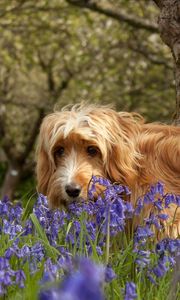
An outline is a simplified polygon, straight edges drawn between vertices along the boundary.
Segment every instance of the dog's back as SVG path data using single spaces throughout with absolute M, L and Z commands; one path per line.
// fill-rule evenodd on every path
M 171 126 L 152 123 L 148 124 L 142 124 L 142 131 L 138 139 L 138 147 L 139 151 L 142 155 L 139 171 L 139 175 L 138 184 L 135 185 L 138 187 L 138 192 L 136 192 L 135 198 L 142 193 L 146 191 L 149 186 L 154 184 L 159 181 L 164 184 L 165 192 L 177 195 L 180 195 L 180 127 Z M 166 226 L 166 232 L 169 236 L 173 237 L 177 237 L 180 233 L 180 208 L 177 208 L 177 204 L 170 204 L 170 208 L 163 211 L 169 215 L 168 224 L 169 222 L 170 226 Z
M 152 124 L 144 124 L 142 127 L 142 132 L 139 138 L 138 145 L 140 153 L 143 155 L 141 173 L 141 179 L 144 180 L 144 183 L 150 184 L 158 181 L 162 181 L 165 185 L 168 192 L 180 194 L 180 127 L 164 125 L 155 124 L 151 123 Z

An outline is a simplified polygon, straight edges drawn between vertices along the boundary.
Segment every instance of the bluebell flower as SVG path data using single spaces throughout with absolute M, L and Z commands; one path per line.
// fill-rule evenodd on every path
M 150 261 L 150 256 L 151 252 L 148 250 L 137 250 L 139 251 L 135 251 L 133 252 L 137 252 L 137 258 L 135 259 L 135 263 L 139 265 L 139 266 L 144 268 L 145 267 L 148 265 L 149 265 Z
M 144 204 L 150 204 L 154 202 L 154 195 L 149 193 L 148 193 L 144 195 L 144 199 L 143 200 Z
M 86 225 L 86 229 L 88 233 L 88 234 L 92 241 L 94 241 L 96 238 L 96 234 L 97 234 L 96 230 L 96 226 L 94 222 L 86 222 L 85 225 Z
M 1 201 L 0 202 L 0 215 L 3 216 L 7 216 L 8 217 L 9 210 L 10 204 L 8 203 L 9 201 L 6 202 L 5 200 L 5 202 Z
M 43 206 L 48 207 L 48 202 L 47 197 L 42 194 L 39 194 L 38 197 L 37 202 L 37 206 Z
M 16 224 L 9 221 L 7 219 L 3 219 L 3 226 L 2 230 L 5 234 L 9 235 L 9 236 L 11 240 L 15 238 L 17 234 L 23 231 L 23 227 L 19 224 Z
M 162 220 L 167 220 L 169 217 L 169 215 L 167 214 L 160 213 L 162 214 L 158 214 L 157 217 Z
M 157 266 L 155 266 L 152 270 L 157 277 L 160 278 L 158 277 L 163 277 L 169 269 L 164 263 L 160 262 L 158 262 Z
M 137 203 L 134 211 L 134 215 L 140 215 L 141 212 L 143 208 L 144 204 L 142 198 L 139 198 L 137 201 Z
M 169 206 L 171 203 L 175 203 L 176 205 L 176 199 L 175 195 L 171 194 L 167 194 L 165 197 L 164 201 L 165 203 L 165 208 L 169 208 L 171 206 Z
M 96 247 L 96 251 L 99 256 L 101 256 L 103 253 L 102 248 L 99 246 L 101 245 L 97 246 Z
M 156 253 L 161 255 L 164 254 L 165 250 L 166 250 L 166 246 L 164 242 L 162 241 L 161 241 L 157 243 L 155 249 Z
M 4 257 L 0 257 L 0 295 L 5 294 L 7 291 L 7 287 L 16 284 L 18 284 L 19 287 L 24 287 L 24 283 L 25 277 L 24 273 L 22 270 L 18 270 L 16 271 L 12 270 L 8 259 Z M 15 277 L 15 282 L 14 280 Z
M 160 254 L 165 253 L 165 250 L 168 254 L 173 255 L 179 255 L 180 253 L 180 239 L 173 239 L 168 238 L 164 239 L 160 241 L 156 244 L 156 252 Z
M 109 266 L 108 265 L 105 269 L 105 282 L 109 283 L 110 282 L 115 278 L 116 278 L 116 275 L 112 268 Z
M 59 257 L 57 262 L 59 267 L 60 268 L 64 270 L 69 273 L 73 272 L 74 268 L 72 256 L 72 254 L 68 253 L 64 254 L 66 255 L 62 255 Z
M 19 258 L 21 257 L 21 254 L 20 249 L 17 243 L 13 242 L 14 243 L 10 246 L 12 247 L 7 248 L 7 250 L 5 252 L 5 257 L 9 259 L 10 258 L 14 255 Z
M 103 283 L 104 277 L 104 267 L 96 265 L 87 258 L 81 258 L 76 261 L 77 266 L 76 270 L 74 269 L 72 273 L 65 277 L 61 284 L 58 287 L 56 286 L 46 290 L 42 290 L 39 295 L 39 300 L 51 299 L 52 300 L 58 299 L 61 300 L 70 300 L 68 299 L 77 300 L 104 300 L 101 284 Z M 52 298 L 46 298 L 50 296 Z
M 1 257 L 0 258 L 0 270 L 9 269 L 10 265 L 9 264 L 9 260 L 7 258 Z
M 126 209 L 125 216 L 126 214 L 126 218 L 132 218 L 133 217 L 134 209 L 131 203 L 127 201 L 128 202 L 125 202 Z
M 176 204 L 179 208 L 180 206 L 180 195 L 176 195 Z
M 147 217 L 145 220 L 146 226 L 147 224 L 150 228 L 151 225 L 155 225 L 155 226 L 158 230 L 162 228 L 162 227 L 159 220 L 158 216 L 153 213 L 151 213 L 148 219 Z
M 29 257 L 31 254 L 31 248 L 27 245 L 26 244 L 24 245 L 23 246 L 20 250 L 21 254 L 21 257 L 25 258 L 23 257 Z
M 13 281 L 12 280 L 12 276 L 11 272 L 7 271 L 0 271 L 0 276 L 2 280 L 3 277 L 3 283 L 5 286 L 9 286 L 12 285 Z
M 155 285 L 157 285 L 157 282 L 156 281 L 152 275 L 149 271 L 148 269 L 147 273 L 147 277 L 150 281 L 152 283 Z
M 27 219 L 25 223 L 24 229 L 23 230 L 23 234 L 21 235 L 28 235 L 33 233 L 33 224 L 31 220 L 29 219 Z
M 153 236 L 154 234 L 148 225 L 144 226 L 145 227 L 141 226 L 138 226 L 134 234 L 134 242 L 136 243 L 140 243 L 138 242 L 142 240 L 146 240 L 146 239 Z
M 45 263 L 44 266 L 44 271 L 43 276 L 40 282 L 41 285 L 47 282 L 54 281 L 59 278 L 58 270 L 59 272 L 60 267 L 58 263 L 57 264 L 53 264 L 50 258 L 48 258 Z
M 44 248 L 40 242 L 38 242 L 32 246 L 31 249 L 31 253 L 32 257 L 36 259 L 37 261 L 41 261 L 44 257 Z
M 26 278 L 26 277 L 23 270 L 19 270 L 15 272 L 15 281 L 17 285 L 21 288 L 24 288 L 24 282 Z
M 59 296 L 60 292 L 59 289 L 55 287 L 56 288 L 54 288 L 47 290 L 41 290 L 41 292 L 39 294 L 38 299 L 41 300 L 60 300 L 60 294 Z M 73 298 L 64 298 L 64 300 L 73 300 Z
M 81 225 L 79 221 L 75 220 L 74 220 L 73 224 L 73 228 L 76 236 L 78 236 L 81 230 Z
M 154 205 L 159 211 L 163 210 L 163 203 L 162 199 L 157 199 L 159 200 L 154 201 Z
M 176 254 L 177 256 L 180 255 L 180 239 L 173 239 L 175 240 L 171 239 L 167 239 L 166 241 L 167 245 L 166 243 L 166 248 L 169 252 L 171 254 Z
M 66 236 L 65 238 L 66 242 L 66 243 L 70 243 L 72 245 L 76 244 L 75 243 L 75 237 L 73 233 L 69 232 Z
M 157 184 L 151 186 L 150 189 L 150 193 L 155 195 L 158 194 L 163 197 L 164 195 L 164 184 L 160 182 L 155 183 Z
M 136 287 L 136 286 L 134 282 L 127 282 L 125 286 L 125 295 L 124 300 L 132 300 L 137 298 Z

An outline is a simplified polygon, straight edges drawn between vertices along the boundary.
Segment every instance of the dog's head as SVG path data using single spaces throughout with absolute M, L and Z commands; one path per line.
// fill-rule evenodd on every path
M 59 112 L 53 113 L 45 117 L 41 126 L 37 155 L 37 169 L 38 191 L 48 196 L 50 207 L 57 207 L 83 198 L 87 198 L 87 192 L 89 183 L 93 175 L 109 178 L 113 182 L 118 182 L 131 186 L 137 174 L 137 167 L 138 155 L 135 149 L 135 140 L 139 130 L 139 124 L 135 119 L 133 115 L 128 113 L 119 113 L 110 108 L 105 107 L 87 106 L 76 105 L 69 109 L 65 109 Z M 97 187 L 97 193 L 101 191 Z

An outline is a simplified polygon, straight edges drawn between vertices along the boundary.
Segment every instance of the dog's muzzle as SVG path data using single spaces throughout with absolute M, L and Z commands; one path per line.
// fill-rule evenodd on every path
M 81 187 L 80 185 L 73 182 L 71 183 L 70 183 L 65 186 L 65 190 L 68 196 L 72 198 L 76 198 L 80 195 L 81 191 Z

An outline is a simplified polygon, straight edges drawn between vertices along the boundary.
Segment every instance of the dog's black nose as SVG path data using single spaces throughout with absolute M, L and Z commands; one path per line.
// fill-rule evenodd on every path
M 75 183 L 69 183 L 71 184 L 67 184 L 65 187 L 65 190 L 68 195 L 69 196 L 73 198 L 74 198 L 78 197 L 81 191 L 81 186 Z

